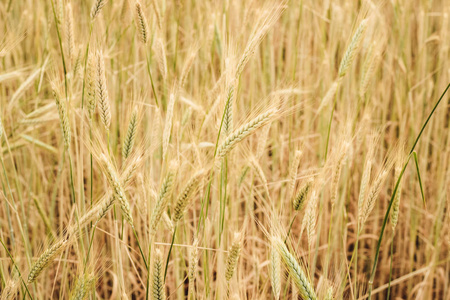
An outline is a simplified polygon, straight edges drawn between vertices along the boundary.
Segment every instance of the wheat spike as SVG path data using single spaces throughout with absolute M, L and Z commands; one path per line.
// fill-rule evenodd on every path
M 219 160 L 224 157 L 241 141 L 256 131 L 256 130 L 272 121 L 276 115 L 278 111 L 277 109 L 273 108 L 262 114 L 261 114 L 247 123 L 243 125 L 236 130 L 227 137 L 220 146 L 217 151 L 217 159 Z
M 155 44 L 156 49 L 155 52 L 157 59 L 160 72 L 163 78 L 166 78 L 167 74 L 167 62 L 164 44 L 163 40 L 161 36 L 159 36 L 156 41 L 156 46 Z
M 299 190 L 299 191 L 293 200 L 293 208 L 297 211 L 301 210 L 303 207 L 305 203 L 310 189 L 312 185 L 312 180 L 308 180 Z
M 86 79 L 87 95 L 88 113 L 90 121 L 92 122 L 96 107 L 96 83 L 97 85 L 96 78 L 96 56 L 92 51 L 88 56 L 88 60 L 86 74 L 87 78 Z
M 170 163 L 169 169 L 162 183 L 159 195 L 152 214 L 149 229 L 150 227 L 150 234 L 151 240 L 155 236 L 158 225 L 163 213 L 166 208 L 173 189 L 174 184 L 176 175 L 176 170 L 177 166 L 175 161 Z
M 197 271 L 198 261 L 198 243 L 199 243 L 198 239 L 195 239 L 193 244 L 189 252 L 189 271 L 188 275 L 189 283 L 189 299 L 195 299 L 195 280 Z
M 38 259 L 33 265 L 29 273 L 27 280 L 28 284 L 33 283 L 46 267 L 48 266 L 65 250 L 69 243 L 68 239 L 64 238 L 59 241 L 45 251 Z
M 126 159 L 128 158 L 131 152 L 132 148 L 134 144 L 137 128 L 137 123 L 138 119 L 137 112 L 138 114 L 137 107 L 135 106 L 131 115 L 130 119 L 126 136 L 124 142 L 122 153 L 123 158 Z
M 352 38 L 352 39 L 342 59 L 339 69 L 338 76 L 341 77 L 345 76 L 351 65 L 356 56 L 364 37 L 367 28 L 368 20 L 364 18 L 361 22 Z
M 366 222 L 369 215 L 375 206 L 376 202 L 376 201 L 381 190 L 382 183 L 383 183 L 388 173 L 386 170 L 383 170 L 376 179 L 374 183 L 369 192 L 367 199 L 364 203 L 361 214 L 359 217 L 360 230 L 362 230 L 362 228 L 365 223 Z
M 392 207 L 391 218 L 390 218 L 393 231 L 395 231 L 396 226 L 398 222 L 400 200 L 402 185 L 400 180 L 393 202 Z M 402 170 L 402 166 L 398 163 L 395 169 L 395 179 L 399 178 L 400 175 Z
M 227 101 L 224 110 L 223 131 L 226 137 L 227 136 L 233 131 L 233 112 L 234 90 L 234 83 L 231 83 L 227 89 Z
M 95 1 L 91 9 L 91 13 L 90 14 L 91 18 L 91 22 L 93 22 L 95 19 L 100 13 L 103 7 L 106 5 L 107 1 L 108 0 L 95 0 Z
M 73 300 L 83 300 L 87 298 L 89 290 L 94 283 L 95 279 L 93 275 L 86 274 L 79 277 L 73 290 L 70 299 Z
M 225 277 L 227 282 L 229 282 L 234 274 L 236 268 L 240 253 L 241 249 L 241 234 L 239 233 L 235 233 L 234 235 L 233 242 L 228 252 L 228 254 L 226 262 L 226 268 Z
M 143 9 L 139 1 L 136 1 L 135 8 L 135 22 L 139 32 L 139 38 L 141 42 L 145 44 L 148 42 L 149 36 L 149 30 L 147 20 L 144 13 Z
M 176 97 L 177 96 L 173 93 L 170 94 L 169 102 L 167 107 L 167 111 L 165 123 L 162 141 L 163 139 L 163 158 L 166 156 L 170 139 L 172 127 L 172 123 L 174 108 Z
M 276 300 L 280 299 L 281 285 L 281 258 L 279 253 L 273 244 L 270 249 L 270 274 L 272 289 L 273 295 Z
M 68 58 L 70 62 L 73 62 L 75 53 L 74 54 L 75 48 L 74 40 L 75 38 L 74 34 L 73 17 L 73 13 L 71 3 L 68 3 L 67 7 L 66 22 L 66 39 L 68 54 Z
M 289 180 L 288 191 L 287 195 L 289 199 L 292 199 L 295 186 L 296 183 L 297 173 L 300 161 L 302 155 L 302 151 L 298 150 L 294 153 L 294 158 L 290 166 L 289 171 Z
M 185 186 L 180 194 L 178 195 L 174 209 L 173 220 L 176 224 L 182 217 L 184 213 L 186 208 L 188 205 L 200 182 L 204 175 L 204 170 L 201 170 L 195 174 L 188 182 Z
M 165 293 L 164 280 L 164 276 L 163 271 L 164 273 L 163 264 L 163 259 L 161 251 L 158 249 L 156 249 L 155 254 L 152 271 L 152 299 L 157 300 L 163 300 L 166 298 Z
M 65 148 L 68 149 L 70 148 L 71 137 L 71 133 L 69 120 L 68 115 L 66 104 L 66 101 L 61 99 L 61 94 L 60 96 L 59 90 L 56 84 L 52 83 L 52 90 L 58 111 L 61 126 L 63 134 L 64 144 Z
M 100 117 L 106 131 L 109 132 L 110 125 L 111 119 L 111 112 L 106 83 L 105 68 L 104 64 L 103 55 L 101 51 L 97 52 L 96 84 L 96 88 L 95 95 L 97 99 L 96 101 L 99 105 L 100 113 Z
M 134 228 L 134 224 L 128 200 L 125 193 L 124 189 L 118 178 L 117 174 L 107 157 L 103 153 L 100 158 L 106 170 L 105 173 L 114 193 L 114 197 L 119 201 L 122 212 L 127 222 Z
M 306 299 L 316 300 L 317 298 L 313 287 L 305 273 L 293 255 L 289 251 L 283 241 L 279 238 L 274 238 L 274 243 L 278 252 L 279 252 L 281 257 L 302 297 Z

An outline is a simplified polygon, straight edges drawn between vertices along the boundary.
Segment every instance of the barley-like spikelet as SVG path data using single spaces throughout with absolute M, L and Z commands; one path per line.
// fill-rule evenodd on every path
M 167 111 L 162 141 L 163 143 L 163 158 L 166 156 L 170 139 L 172 127 L 172 123 L 174 108 L 176 97 L 177 96 L 173 93 L 170 94 L 169 102 L 167 107 Z
M 68 149 L 70 148 L 71 136 L 70 124 L 66 105 L 66 101 L 61 99 L 61 96 L 58 88 L 56 84 L 52 83 L 52 90 L 55 100 L 58 111 L 61 126 L 63 134 L 64 144 L 65 148 Z
M 262 16 L 266 18 L 262 22 L 262 23 L 258 30 L 254 33 L 248 42 L 245 49 L 243 54 L 237 65 L 236 69 L 235 78 L 239 78 L 245 66 L 253 55 L 255 53 L 256 49 L 263 39 L 269 30 L 275 23 L 280 16 L 283 11 L 285 7 L 281 5 L 277 5 L 266 10 L 269 11 Z
M 173 189 L 174 184 L 176 175 L 176 170 L 177 166 L 175 161 L 170 163 L 169 169 L 162 183 L 159 195 L 157 200 L 152 214 L 149 229 L 150 227 L 150 237 L 152 240 L 156 233 L 157 227 L 162 216 L 162 215 L 166 208 Z
M 332 102 L 333 98 L 334 98 L 337 91 L 337 89 L 339 85 L 339 81 L 335 81 L 331 86 L 323 98 L 317 111 L 317 114 L 319 114 L 322 110 L 328 103 Z
M 81 276 L 77 279 L 77 280 L 76 284 L 71 294 L 70 299 L 73 300 L 85 300 L 88 295 L 89 290 L 94 283 L 95 279 L 93 275 L 86 274 Z
M 236 268 L 240 253 L 241 249 L 241 234 L 239 233 L 235 233 L 234 235 L 233 242 L 228 252 L 228 254 L 226 262 L 226 268 L 225 277 L 227 282 L 229 282 L 234 274 Z
M 387 170 L 383 170 L 376 179 L 374 183 L 369 192 L 367 199 L 364 203 L 362 211 L 360 216 L 359 217 L 360 230 L 361 230 L 373 208 L 375 207 L 376 201 L 381 190 L 381 187 L 388 173 Z
M 149 36 L 149 29 L 146 17 L 145 16 L 143 9 L 139 1 L 136 1 L 135 8 L 135 22 L 139 32 L 139 38 L 141 42 L 145 44 L 148 42 Z
M 273 108 L 262 114 L 261 114 L 247 123 L 243 125 L 233 132 L 224 140 L 220 146 L 217 151 L 217 160 L 219 161 L 224 157 L 241 141 L 253 133 L 258 129 L 265 125 L 269 124 L 276 116 L 278 109 Z
M 277 250 L 278 251 L 292 278 L 301 295 L 305 299 L 309 299 L 313 300 L 317 299 L 314 289 L 308 278 L 302 268 L 297 261 L 294 256 L 290 253 L 288 249 L 284 243 L 280 238 L 274 238 L 274 242 Z
M 75 54 L 74 52 L 75 50 L 75 46 L 74 42 L 75 36 L 74 37 L 73 17 L 73 13 L 71 3 L 68 3 L 67 5 L 66 22 L 65 22 L 67 50 L 68 56 L 68 61 L 73 62 Z
M 166 78 L 167 74 L 167 61 L 166 56 L 165 49 L 162 37 L 158 37 L 156 41 L 156 46 L 155 44 L 156 49 L 155 53 L 157 60 L 159 69 L 161 74 L 163 78 Z
M 337 164 L 334 170 L 331 182 L 331 184 L 330 191 L 331 189 L 330 201 L 332 205 L 336 205 L 335 204 L 337 198 L 339 185 L 339 181 L 341 173 L 343 162 L 345 158 L 345 152 L 337 159 Z
M 137 107 L 135 106 L 131 115 L 129 124 L 122 151 L 122 155 L 124 159 L 128 158 L 131 152 L 135 140 L 137 128 L 137 124 L 138 118 L 137 113 L 138 115 Z
M 376 43 L 374 42 L 364 63 L 359 89 L 359 95 L 362 97 L 366 92 L 368 88 L 371 79 L 377 68 L 380 59 L 380 55 L 375 45 Z
M 333 293 L 334 295 L 333 287 L 330 286 L 327 290 L 324 300 L 333 300 L 334 298 Z
M 58 25 L 61 25 L 63 21 L 64 17 L 64 10 L 63 6 L 64 4 L 64 0 L 57 0 L 56 3 L 57 19 Z
M 95 0 L 95 1 L 91 9 L 91 13 L 90 14 L 91 18 L 91 22 L 93 22 L 95 19 L 100 13 L 103 7 L 106 5 L 107 1 L 108 0 Z
M 33 265 L 29 273 L 27 281 L 28 284 L 33 283 L 43 270 L 48 266 L 65 250 L 69 243 L 69 241 L 67 238 L 63 238 L 45 251 L 38 259 Z
M 362 213 L 363 207 L 366 197 L 366 192 L 371 173 L 372 163 L 371 158 L 369 158 L 366 163 L 364 169 L 361 181 L 360 187 L 360 191 L 358 201 L 358 213 L 359 217 Z
M 167 230 L 169 230 L 173 235 L 174 229 L 174 225 L 167 212 L 165 211 L 164 211 L 162 216 L 162 220 Z
M 189 271 L 188 275 L 189 283 L 189 295 L 190 295 L 189 299 L 195 299 L 195 280 L 197 272 L 198 260 L 198 239 L 195 239 L 193 245 L 190 249 L 189 254 Z
M 78 49 L 74 64 L 73 71 L 73 75 L 74 77 L 77 76 L 82 79 L 83 78 L 83 74 L 82 57 L 82 50 L 80 45 L 78 48 Z
M 125 24 L 128 24 L 130 15 L 130 5 L 129 0 L 123 0 L 121 9 L 120 16 L 121 21 Z
M 88 56 L 88 60 L 86 74 L 87 99 L 88 113 L 90 121 L 92 121 L 95 112 L 96 106 L 96 83 L 97 85 L 96 78 L 96 56 L 92 51 Z
M 99 105 L 100 113 L 100 117 L 106 131 L 109 132 L 110 125 L 111 119 L 111 112 L 106 83 L 105 68 L 104 64 L 103 55 L 101 51 L 97 51 L 96 75 L 96 88 L 95 95 L 97 99 L 96 101 Z
M 287 192 L 288 199 L 292 199 L 295 186 L 296 182 L 298 167 L 299 167 L 300 159 L 302 155 L 302 151 L 298 150 L 294 153 L 294 158 L 290 166 L 289 171 L 289 177 L 288 194 Z
M 352 38 L 352 39 L 343 57 L 340 65 L 339 70 L 338 76 L 341 77 L 345 76 L 351 65 L 356 56 L 357 53 L 364 38 L 365 32 L 367 28 L 367 23 L 368 23 L 367 19 L 365 19 L 361 21 L 361 22 Z
M 223 131 L 226 137 L 227 136 L 233 131 L 233 110 L 234 92 L 234 83 L 232 83 L 228 86 L 227 91 L 227 95 L 226 99 L 227 101 L 224 110 Z
M 119 201 L 122 212 L 127 222 L 134 228 L 134 225 L 132 216 L 129 203 L 122 185 L 118 178 L 117 174 L 107 157 L 103 153 L 100 158 L 105 168 L 105 174 L 112 188 L 114 193 L 114 197 Z
M 17 277 L 13 277 L 7 281 L 1 293 L 1 300 L 8 300 L 17 299 L 17 293 L 19 289 L 19 283 L 20 283 Z
M 196 51 L 190 51 L 190 54 L 187 59 L 183 67 L 180 78 L 179 82 L 179 86 L 182 90 L 184 88 L 187 78 L 188 75 L 191 68 L 196 57 Z
M 304 228 L 306 228 L 308 241 L 309 245 L 311 246 L 313 245 L 313 241 L 316 231 L 317 205 L 318 207 L 318 198 L 317 194 L 315 190 L 313 190 L 310 200 L 308 202 L 305 213 L 304 219 L 303 219 L 301 232 L 303 232 Z
M 270 249 L 270 273 L 272 290 L 275 300 L 277 300 L 280 298 L 281 286 L 281 261 L 280 254 L 277 250 L 273 244 Z
M 297 211 L 301 210 L 304 206 L 305 202 L 306 202 L 309 191 L 312 185 L 312 180 L 308 180 L 299 190 L 299 191 L 293 200 L 293 208 Z
M 204 169 L 195 174 L 188 182 L 185 186 L 182 191 L 178 196 L 176 202 L 173 215 L 173 220 L 176 224 L 182 217 L 193 195 L 197 189 L 204 175 Z
M 163 257 L 161 251 L 158 249 L 156 249 L 155 254 L 152 271 L 152 299 L 157 300 L 163 300 L 166 298 L 165 293 L 164 280 Z
M 258 143 L 257 147 L 256 156 L 255 156 L 257 160 L 261 159 L 264 153 L 269 135 L 271 124 L 265 125 L 262 129 L 258 139 Z
M 393 202 L 392 207 L 391 218 L 390 218 L 393 231 L 395 231 L 396 226 L 398 222 L 400 200 L 402 185 L 400 180 Z M 395 180 L 399 180 L 398 179 L 402 170 L 402 166 L 398 162 L 397 165 L 395 169 Z
M 264 188 L 264 190 L 268 198 L 269 197 L 270 199 L 270 193 L 269 193 L 267 180 L 263 170 L 262 169 L 260 165 L 256 160 L 257 159 L 251 159 L 250 161 L 254 171 L 261 182 Z

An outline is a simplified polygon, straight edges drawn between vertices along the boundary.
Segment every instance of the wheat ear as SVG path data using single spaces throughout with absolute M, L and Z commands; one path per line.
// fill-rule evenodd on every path
M 96 78 L 96 57 L 95 53 L 91 52 L 88 56 L 88 60 L 86 74 L 87 78 L 86 79 L 87 94 L 88 112 L 89 118 L 92 122 L 96 107 L 96 83 L 97 85 Z
M 100 113 L 100 117 L 106 131 L 109 132 L 110 125 L 111 119 L 111 112 L 108 94 L 106 82 L 105 69 L 103 55 L 101 51 L 97 51 L 96 78 L 96 90 L 95 94 L 97 98 L 97 102 L 99 105 Z
M 112 165 L 106 156 L 103 153 L 100 158 L 105 168 L 105 174 L 107 177 L 108 181 L 113 189 L 114 197 L 119 201 L 122 212 L 127 222 L 134 228 L 134 225 L 132 216 L 130 206 L 123 187 L 121 183 L 118 178 L 117 174 Z
M 189 271 L 188 275 L 189 283 L 189 299 L 195 299 L 195 280 L 197 271 L 198 261 L 198 243 L 199 243 L 198 239 L 195 239 L 193 245 L 190 249 L 189 254 Z
M 256 130 L 272 121 L 276 116 L 278 109 L 273 108 L 262 114 L 261 114 L 247 123 L 243 125 L 236 130 L 232 133 L 224 140 L 220 146 L 217 151 L 217 159 L 219 160 L 226 156 L 238 143 L 256 131 Z
M 364 18 L 361 22 L 352 38 L 351 42 L 346 51 L 342 59 L 339 69 L 338 76 L 341 77 L 345 76 L 351 65 L 356 56 L 364 37 L 367 28 L 368 20 Z
M 396 226 L 398 222 L 399 210 L 400 202 L 400 198 L 402 186 L 401 182 L 400 180 L 395 197 L 393 201 L 392 208 L 391 218 L 390 218 L 393 231 L 395 231 Z M 395 178 L 399 178 L 400 174 L 401 174 L 402 166 L 398 163 L 395 169 Z
M 274 245 L 272 245 L 270 249 L 270 276 L 273 295 L 276 300 L 280 299 L 281 285 L 281 260 L 280 253 L 279 253 Z
M 33 283 L 46 267 L 48 266 L 64 251 L 69 243 L 68 238 L 63 238 L 45 251 L 38 259 L 33 265 L 29 273 L 27 281 L 28 281 L 28 284 Z
M 317 298 L 313 287 L 305 273 L 293 255 L 289 251 L 283 241 L 279 238 L 274 238 L 274 243 L 278 252 L 279 252 L 282 259 L 302 297 L 306 299 L 316 300 Z
M 129 156 L 133 147 L 136 135 L 138 119 L 138 114 L 137 107 L 135 106 L 131 115 L 128 127 L 127 133 L 125 138 L 123 147 L 122 151 L 122 155 L 124 159 L 127 159 Z
M 62 100 L 61 97 L 58 87 L 56 87 L 56 84 L 52 83 L 52 90 L 53 94 L 56 104 L 59 116 L 61 126 L 63 134 L 64 143 L 65 149 L 69 149 L 70 145 L 71 137 L 70 125 L 68 115 L 66 104 L 65 100 Z
M 170 94 L 169 102 L 167 107 L 167 111 L 165 123 L 162 140 L 163 146 L 163 158 L 166 156 L 170 139 L 172 127 L 172 122 L 176 97 L 177 96 L 173 93 Z
M 96 0 L 93 5 L 91 9 L 91 13 L 90 14 L 91 18 L 91 22 L 93 22 L 95 19 L 100 13 L 103 7 L 106 5 L 107 1 L 108 0 Z
M 241 249 L 241 234 L 239 233 L 235 233 L 234 236 L 232 244 L 228 252 L 228 254 L 226 262 L 226 268 L 225 277 L 227 282 L 229 282 L 234 274 L 236 268 L 240 253 Z
M 289 179 L 288 194 L 288 199 L 292 199 L 295 186 L 296 182 L 297 173 L 300 161 L 300 159 L 302 155 L 302 151 L 298 150 L 294 153 L 294 158 L 290 166 L 289 171 Z
M 156 249 L 155 254 L 152 271 L 152 299 L 157 300 L 163 300 L 166 298 L 165 293 L 164 280 L 164 276 L 163 271 L 164 273 L 163 264 L 163 259 L 161 251 L 158 249 Z
M 177 166 L 175 161 L 170 163 L 169 169 L 162 183 L 159 195 L 152 214 L 150 222 L 150 237 L 152 240 L 156 233 L 157 227 L 162 216 L 162 215 L 166 208 L 173 189 L 174 184 L 176 175 L 176 170 Z
M 148 42 L 149 36 L 149 30 L 147 20 L 144 13 L 142 6 L 139 1 L 136 1 L 135 8 L 135 22 L 139 32 L 139 38 L 142 43 L 145 44 Z
M 293 200 L 293 208 L 297 211 L 301 210 L 304 206 L 305 203 L 310 189 L 312 185 L 312 180 L 308 180 L 299 190 L 299 191 Z
M 369 215 L 375 206 L 376 202 L 376 201 L 381 190 L 382 183 L 383 183 L 388 173 L 386 170 L 383 170 L 381 174 L 377 177 L 373 185 L 370 190 L 366 201 L 364 202 L 361 213 L 359 216 L 359 221 L 360 229 L 358 230 L 362 230 L 362 228 L 365 223 L 366 222 Z
M 199 184 L 205 173 L 204 170 L 201 170 L 195 174 L 188 182 L 185 186 L 182 191 L 178 196 L 176 202 L 174 210 L 173 220 L 176 224 L 182 217 L 185 211 L 185 210 L 189 203 Z
M 74 42 L 75 37 L 74 36 L 73 17 L 73 13 L 71 3 L 67 4 L 66 25 L 66 38 L 68 54 L 68 58 L 70 62 L 73 62 L 74 58 L 75 45 Z
M 76 284 L 71 294 L 70 300 L 83 300 L 87 298 L 89 290 L 94 283 L 96 278 L 92 275 L 87 274 L 81 276 L 77 279 Z

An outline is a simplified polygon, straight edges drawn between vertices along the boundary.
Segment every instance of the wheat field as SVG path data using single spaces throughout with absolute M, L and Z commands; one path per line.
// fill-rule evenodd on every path
M 0 5 L 0 298 L 10 299 L 450 299 L 450 91 L 450 6 L 448 0 L 324 1 L 302 0 L 205 1 L 185 0 L 1 0 Z

